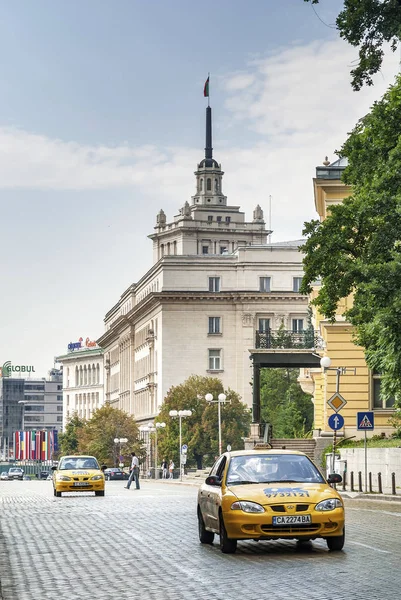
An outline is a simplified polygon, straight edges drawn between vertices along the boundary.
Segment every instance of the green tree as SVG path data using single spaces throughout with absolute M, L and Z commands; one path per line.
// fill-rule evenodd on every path
M 127 442 L 121 449 L 124 459 L 125 464 L 129 463 L 131 451 L 135 451 L 140 459 L 144 458 L 145 451 L 138 437 L 138 426 L 133 416 L 128 414 L 124 411 L 117 409 L 107 403 L 100 408 L 94 411 L 92 418 L 85 423 L 84 427 L 79 428 L 77 433 L 78 441 L 78 449 L 80 453 L 86 453 L 95 456 L 101 463 L 110 466 L 114 466 L 119 459 L 116 453 L 119 449 L 114 442 L 114 438 L 127 438 Z
M 278 438 L 285 437 L 291 438 L 302 437 L 311 430 L 313 423 L 314 409 L 311 396 L 303 391 L 297 381 L 299 369 L 277 369 L 262 369 L 261 374 L 261 416 L 264 421 L 272 425 L 273 436 Z
M 75 411 L 67 423 L 64 432 L 60 433 L 59 438 L 60 455 L 73 454 L 78 452 L 78 440 L 80 431 L 84 428 L 86 423 L 85 419 L 81 419 Z
M 344 7 L 336 19 L 336 25 L 341 37 L 354 47 L 359 47 L 359 63 L 351 72 L 353 89 L 359 91 L 364 85 L 373 85 L 372 76 L 380 70 L 384 55 L 383 46 L 387 41 L 394 52 L 399 44 L 401 33 L 401 0 L 344 0 Z M 303 0 L 317 5 L 320 0 Z
M 244 448 L 242 438 L 248 435 L 251 417 L 249 408 L 241 402 L 239 396 L 231 389 L 224 391 L 222 383 L 218 378 L 204 377 L 192 375 L 183 383 L 170 389 L 165 398 L 158 416 L 157 421 L 166 423 L 166 428 L 159 432 L 158 441 L 160 461 L 164 458 L 173 460 L 175 464 L 179 464 L 179 419 L 170 417 L 168 411 L 190 409 L 193 415 L 182 419 L 182 442 L 189 446 L 187 467 L 196 466 L 202 468 L 204 457 L 208 457 L 210 463 L 218 453 L 218 425 L 217 404 L 210 404 L 206 402 L 205 395 L 210 392 L 216 400 L 220 393 L 225 393 L 227 397 L 227 403 L 221 406 L 222 440 L 223 449 L 230 443 L 232 449 Z
M 381 101 L 375 103 L 370 113 L 360 120 L 341 149 L 340 155 L 348 158 L 349 164 L 343 175 L 344 182 L 352 187 L 352 196 L 344 200 L 342 204 L 331 207 L 330 214 L 323 222 L 313 221 L 305 224 L 304 233 L 308 239 L 302 249 L 305 254 L 304 263 L 304 275 L 301 292 L 310 293 L 316 279 L 321 278 L 321 286 L 314 303 L 325 317 L 334 322 L 338 305 L 341 299 L 353 294 L 353 305 L 344 315 L 355 328 L 355 342 L 364 347 L 367 364 L 371 369 L 383 374 L 381 390 L 385 398 L 392 396 L 399 400 L 401 396 L 401 121 L 401 80 L 399 76 L 394 84 L 386 93 Z

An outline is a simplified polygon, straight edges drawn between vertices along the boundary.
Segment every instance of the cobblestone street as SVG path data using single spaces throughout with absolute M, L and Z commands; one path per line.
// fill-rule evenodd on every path
M 318 600 L 388 600 L 398 598 L 401 581 L 399 566 L 401 559 L 401 504 L 362 502 L 347 499 L 347 536 L 344 553 L 329 553 L 325 542 L 319 540 L 300 548 L 293 542 L 239 542 L 236 555 L 222 555 L 216 541 L 213 546 L 201 546 L 198 541 L 196 513 L 197 486 L 188 486 L 173 482 L 142 482 L 141 490 L 126 490 L 121 482 L 108 482 L 104 499 L 85 493 L 54 498 L 51 481 L 15 481 L 0 483 L 0 568 L 3 600 L 116 600 L 120 599 L 211 600 L 299 599 Z

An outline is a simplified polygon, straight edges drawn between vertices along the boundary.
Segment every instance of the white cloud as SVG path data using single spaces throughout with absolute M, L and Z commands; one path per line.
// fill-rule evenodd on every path
M 230 204 L 241 206 L 248 218 L 257 202 L 267 210 L 269 194 L 273 195 L 273 228 L 277 233 L 275 239 L 299 235 L 304 221 L 314 216 L 312 181 L 316 164 L 320 164 L 327 153 L 332 160 L 334 149 L 339 148 L 356 121 L 367 112 L 374 100 L 380 97 L 392 81 L 398 67 L 396 55 L 390 54 L 382 76 L 377 76 L 375 86 L 356 93 L 352 91 L 349 81 L 350 66 L 356 52 L 340 39 L 281 49 L 263 59 L 254 60 L 242 71 L 228 75 L 219 82 L 227 97 L 224 122 L 233 132 L 240 124 L 243 137 L 235 146 L 221 147 L 221 140 L 215 140 L 216 156 L 226 171 L 225 188 Z M 0 128 L 0 189 L 44 189 L 65 190 L 114 189 L 124 187 L 136 187 L 139 196 L 158 195 L 154 200 L 160 208 L 165 200 L 179 208 L 194 192 L 193 171 L 199 158 L 199 149 L 178 147 L 161 148 L 154 146 L 133 147 L 125 143 L 117 146 L 87 146 L 55 139 L 17 129 Z M 245 127 L 261 137 L 251 145 L 243 134 Z

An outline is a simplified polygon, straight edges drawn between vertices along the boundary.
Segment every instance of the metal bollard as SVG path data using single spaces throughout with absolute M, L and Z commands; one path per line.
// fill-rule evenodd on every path
M 370 471 L 368 475 L 369 477 L 369 493 L 372 493 L 373 492 L 372 481 L 372 474 Z
M 346 471 L 343 471 L 343 477 L 342 488 L 344 492 L 346 489 Z
M 392 485 L 392 495 L 396 495 L 396 489 L 395 474 L 393 471 L 391 475 Z
M 354 474 L 355 473 L 351 472 L 350 477 L 350 486 L 351 492 L 352 492 L 356 491 L 354 489 Z
M 361 492 L 363 491 L 362 486 L 362 473 L 360 470 L 358 473 L 358 484 L 359 492 Z
M 379 493 L 383 493 L 382 484 L 382 477 L 380 472 L 378 472 L 378 491 Z

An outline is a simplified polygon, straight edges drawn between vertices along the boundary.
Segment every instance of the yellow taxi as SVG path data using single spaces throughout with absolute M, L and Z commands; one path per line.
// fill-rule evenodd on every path
M 63 492 L 81 492 L 94 491 L 96 496 L 105 496 L 105 479 L 104 475 L 105 465 L 100 467 L 96 457 L 83 455 L 75 456 L 62 456 L 58 463 L 57 467 L 52 467 L 53 471 L 53 482 L 54 496 L 61 497 Z
M 344 505 L 341 496 L 330 484 L 341 483 L 341 475 L 333 474 L 326 480 L 311 460 L 301 452 L 285 450 L 254 450 L 226 452 L 218 458 L 206 480 L 199 489 L 197 506 L 199 537 L 201 544 L 212 544 L 215 533 L 219 535 L 221 552 L 232 553 L 237 550 L 237 540 L 252 539 L 256 540 L 295 539 L 300 542 L 324 538 L 330 551 L 341 551 L 345 542 Z

